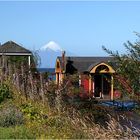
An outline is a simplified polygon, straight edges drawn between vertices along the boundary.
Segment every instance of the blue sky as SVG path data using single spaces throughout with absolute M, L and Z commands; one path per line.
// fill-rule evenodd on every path
M 41 1 L 43 2 L 36 1 L 10 2 L 6 1 L 4 2 L 0 1 L 0 42 L 3 43 L 9 40 L 13 40 L 32 50 L 34 49 L 38 49 L 50 41 L 54 41 L 58 43 L 62 48 L 71 52 L 76 55 L 91 56 L 99 56 L 106 55 L 101 46 L 103 45 L 112 50 L 117 50 L 121 52 L 125 52 L 124 48 L 123 43 L 129 40 L 133 42 L 137 39 L 133 31 L 140 32 L 140 1 L 134 1 L 136 2 L 131 1 L 127 2 L 117 1 L 116 2 L 112 1 L 88 1 L 90 2 L 82 1 L 60 1 Z

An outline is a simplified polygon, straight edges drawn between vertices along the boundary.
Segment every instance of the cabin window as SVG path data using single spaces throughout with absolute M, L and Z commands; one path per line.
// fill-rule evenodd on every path
M 101 65 L 97 67 L 96 72 L 97 73 L 101 72 L 103 70 L 107 72 L 109 71 L 109 68 L 105 65 Z

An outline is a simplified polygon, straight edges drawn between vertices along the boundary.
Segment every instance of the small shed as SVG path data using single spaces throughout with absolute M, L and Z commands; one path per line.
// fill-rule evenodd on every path
M 20 45 L 16 43 L 13 41 L 9 41 L 1 45 L 0 46 L 0 67 L 6 66 L 5 65 L 6 62 L 3 60 L 3 57 L 8 56 L 27 56 L 28 58 L 28 62 L 29 68 L 31 64 L 31 60 L 32 52 L 29 50 L 28 50 Z

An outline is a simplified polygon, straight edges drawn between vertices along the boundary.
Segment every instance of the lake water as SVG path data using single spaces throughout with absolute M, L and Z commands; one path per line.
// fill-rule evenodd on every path
M 55 68 L 37 68 L 39 72 L 43 73 L 44 72 L 55 73 Z
M 55 68 L 38 68 L 38 70 L 40 73 L 44 73 L 45 72 L 49 73 L 49 79 L 54 80 L 56 79 L 55 72 Z

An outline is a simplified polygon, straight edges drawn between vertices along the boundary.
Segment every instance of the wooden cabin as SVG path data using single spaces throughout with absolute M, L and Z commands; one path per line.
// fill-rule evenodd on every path
M 57 84 L 61 84 L 61 81 L 62 83 L 64 78 L 67 74 L 71 74 L 77 73 L 79 76 L 79 87 L 83 87 L 84 89 L 84 93 L 82 93 L 84 97 L 84 95 L 95 98 L 102 99 L 110 100 L 114 100 L 115 96 L 120 96 L 120 92 L 119 94 L 117 90 L 115 92 L 114 85 L 114 80 L 115 70 L 113 66 L 114 62 L 114 58 L 112 57 L 67 57 L 66 58 L 65 53 L 63 53 L 62 57 L 57 57 L 55 69 L 56 77 L 56 82 Z

